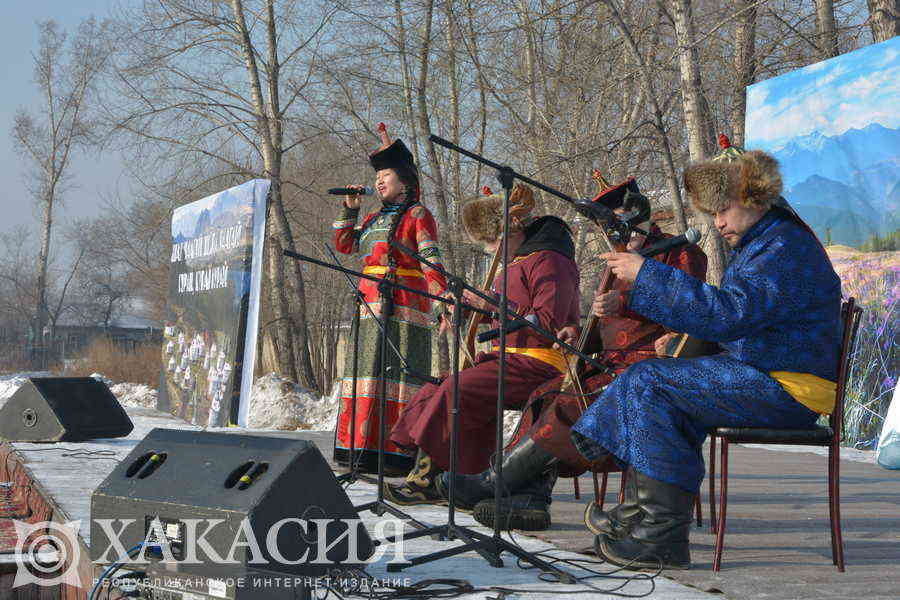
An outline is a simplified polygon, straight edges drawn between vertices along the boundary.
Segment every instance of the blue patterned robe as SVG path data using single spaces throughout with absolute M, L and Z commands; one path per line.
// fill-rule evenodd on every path
M 689 492 L 697 492 L 705 472 L 701 449 L 708 429 L 718 426 L 751 426 L 785 428 L 811 428 L 818 415 L 791 397 L 768 373 L 775 370 L 808 373 L 833 381 L 836 377 L 840 339 L 840 283 L 823 248 L 809 230 L 783 209 L 773 208 L 742 237 L 719 287 L 706 284 L 677 269 L 648 258 L 639 269 L 628 308 L 671 329 L 720 344 L 724 352 L 713 356 L 689 359 L 649 359 L 633 365 L 604 390 L 573 428 L 573 441 L 586 458 L 593 461 L 609 451 L 621 461 L 652 478 L 679 486 Z

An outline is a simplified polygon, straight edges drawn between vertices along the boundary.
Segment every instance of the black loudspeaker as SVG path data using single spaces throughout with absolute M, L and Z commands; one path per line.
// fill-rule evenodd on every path
M 94 561 L 110 562 L 119 558 L 109 549 L 114 541 L 108 532 L 113 530 L 125 550 L 147 541 L 160 543 L 172 553 L 159 564 L 171 565 L 174 560 L 178 570 L 216 579 L 255 569 L 282 575 L 320 576 L 338 568 L 359 566 L 374 553 L 374 546 L 349 499 L 316 446 L 308 441 L 277 436 L 162 429 L 153 429 L 94 491 L 91 500 L 91 556 Z M 107 530 L 100 523 L 113 523 Z
M 93 439 L 125 437 L 132 432 L 133 425 L 129 417 L 104 382 L 90 377 L 53 377 L 49 378 L 29 378 L 0 408 L 0 440 L 19 442 L 75 442 Z

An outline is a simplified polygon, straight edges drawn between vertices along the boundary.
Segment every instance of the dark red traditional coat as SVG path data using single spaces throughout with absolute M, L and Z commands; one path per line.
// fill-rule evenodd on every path
M 567 226 L 554 217 L 544 217 L 526 228 L 526 239 L 508 270 L 508 296 L 510 307 L 522 316 L 537 315 L 540 325 L 551 332 L 578 322 L 578 269 L 573 259 L 574 249 Z M 498 352 L 479 353 L 474 366 L 459 373 L 460 394 L 458 472 L 477 473 L 485 469 L 495 446 Z M 453 397 L 452 377 L 447 377 L 439 386 L 425 384 L 405 408 L 391 433 L 390 440 L 401 447 L 418 447 L 424 450 L 438 467 L 448 470 L 450 459 L 451 410 Z M 534 389 L 562 372 L 560 367 L 520 351 L 529 350 L 549 351 L 553 343 L 527 328 L 508 334 L 506 348 L 519 350 L 507 354 L 504 407 L 521 409 Z
M 574 389 L 562 394 L 558 393 L 565 377 L 561 375 L 539 386 L 531 396 L 514 440 L 513 445 L 526 435 L 560 459 L 560 475 L 573 476 L 581 474 L 590 466 L 572 444 L 570 438 L 571 428 L 597 394 L 588 394 L 581 398 Z M 604 349 L 598 356 L 599 361 L 608 364 L 617 374 L 638 361 L 656 356 L 654 341 L 668 332 L 663 326 L 625 309 L 619 316 L 601 318 L 600 331 Z M 697 245 L 690 245 L 675 249 L 654 258 L 679 269 L 701 280 L 706 278 L 707 258 Z M 606 373 L 587 378 L 582 389 L 586 392 L 595 392 L 610 382 L 613 378 Z M 627 306 L 627 296 L 630 292 L 631 283 L 616 279 L 611 289 L 621 291 L 626 297 L 623 306 Z M 649 239 L 654 242 L 669 236 L 654 228 Z M 652 242 L 645 241 L 644 248 Z

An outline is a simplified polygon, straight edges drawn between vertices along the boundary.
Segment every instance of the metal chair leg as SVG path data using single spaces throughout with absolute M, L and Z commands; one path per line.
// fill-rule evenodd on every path
M 837 551 L 835 531 L 834 520 L 834 502 L 833 491 L 834 473 L 833 446 L 829 446 L 827 459 L 828 465 L 827 487 L 831 545 L 832 560 L 834 565 L 837 565 Z
M 721 469 L 721 480 L 720 484 L 719 509 L 713 570 L 716 572 L 720 571 L 722 552 L 723 552 L 727 505 L 728 465 L 728 448 L 729 444 L 727 439 L 723 438 L 721 441 L 720 465 Z
M 602 481 L 600 489 L 599 498 L 599 502 L 598 504 L 601 510 L 603 510 L 605 499 L 605 495 L 607 490 L 608 482 L 608 472 L 604 471 L 602 475 Z
M 832 529 L 835 540 L 835 545 L 837 552 L 837 565 L 839 572 L 844 572 L 845 568 L 841 525 L 840 504 L 840 460 L 839 447 L 833 448 L 834 457 L 833 480 L 830 485 L 829 495 L 833 498 L 833 518 Z
M 716 435 L 710 435 L 710 456 L 708 472 L 709 497 L 710 513 L 710 521 L 711 533 L 715 535 L 717 532 L 717 523 L 715 503 L 715 495 L 716 449 Z

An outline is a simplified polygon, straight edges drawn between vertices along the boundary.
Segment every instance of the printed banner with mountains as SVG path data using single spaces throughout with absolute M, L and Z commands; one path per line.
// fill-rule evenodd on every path
M 825 242 L 857 247 L 875 235 L 884 236 L 900 229 L 900 110 L 900 38 L 895 38 L 748 87 L 747 147 L 767 150 L 780 161 L 784 180 L 784 195 Z

